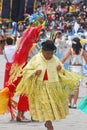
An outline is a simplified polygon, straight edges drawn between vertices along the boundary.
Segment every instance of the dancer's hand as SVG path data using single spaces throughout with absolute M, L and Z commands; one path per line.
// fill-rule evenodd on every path
M 41 74 L 42 70 L 37 70 L 35 74 L 38 76 Z
M 58 71 L 62 69 L 62 66 L 60 65 L 58 65 L 57 68 Z

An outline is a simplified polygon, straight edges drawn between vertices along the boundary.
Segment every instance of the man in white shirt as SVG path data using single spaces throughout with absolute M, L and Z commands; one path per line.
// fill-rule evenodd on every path
M 13 45 L 13 38 L 11 37 L 7 37 L 6 42 L 6 44 L 3 51 L 4 56 L 6 60 L 6 66 L 5 70 L 4 83 L 4 87 L 7 86 L 7 83 L 9 79 L 10 74 L 9 76 L 9 71 L 10 71 L 13 59 L 13 56 L 16 50 L 16 45 Z

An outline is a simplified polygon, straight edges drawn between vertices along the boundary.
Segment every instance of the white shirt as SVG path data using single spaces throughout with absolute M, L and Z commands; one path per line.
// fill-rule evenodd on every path
M 3 53 L 5 58 L 7 62 L 12 63 L 13 59 L 13 56 L 16 50 L 17 46 L 15 45 L 8 45 L 4 47 L 4 49 Z

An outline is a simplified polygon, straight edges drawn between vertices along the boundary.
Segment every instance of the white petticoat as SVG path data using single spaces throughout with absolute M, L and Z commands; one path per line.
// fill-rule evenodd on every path
M 69 69 L 70 71 L 78 73 L 83 74 L 83 66 L 78 66 L 70 65 Z

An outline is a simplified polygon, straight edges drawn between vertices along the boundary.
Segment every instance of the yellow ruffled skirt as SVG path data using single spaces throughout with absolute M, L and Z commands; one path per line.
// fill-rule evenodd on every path
M 79 75 L 74 73 L 68 72 L 64 70 L 64 71 L 59 74 L 59 81 L 57 82 L 49 82 L 48 80 L 46 81 L 39 81 L 37 77 L 33 76 L 32 77 L 25 80 L 24 77 L 21 81 L 18 86 L 16 90 L 16 95 L 21 95 L 19 94 L 23 93 L 27 95 L 29 100 L 30 114 L 34 120 L 42 121 L 53 120 L 58 120 L 66 118 L 66 114 L 67 115 L 69 111 L 68 106 L 68 99 L 69 93 L 67 87 L 68 86 L 70 86 L 71 90 L 77 89 L 76 88 L 76 86 L 78 82 L 81 78 Z M 71 75 L 71 79 L 70 77 Z
M 21 93 L 27 93 L 29 101 L 30 113 L 30 114 L 34 120 L 44 121 L 49 120 L 59 120 L 65 118 L 68 113 L 68 95 L 65 89 L 61 89 L 61 84 L 60 86 L 59 82 L 55 83 L 49 83 L 46 81 L 42 82 L 40 81 L 36 81 L 31 85 L 31 89 L 29 91 L 29 88 L 25 89 L 22 88 L 23 92 Z M 17 88 L 17 92 L 18 90 L 20 88 Z M 16 91 L 16 95 L 18 94 Z

